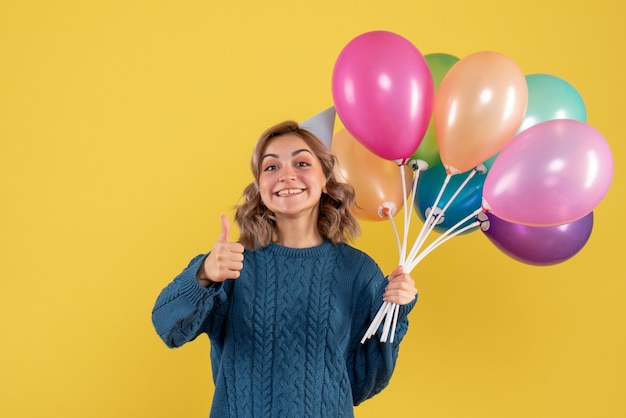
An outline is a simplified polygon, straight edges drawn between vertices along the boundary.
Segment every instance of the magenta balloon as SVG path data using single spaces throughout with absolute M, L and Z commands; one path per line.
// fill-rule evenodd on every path
M 574 120 L 558 119 L 543 122 L 530 127 L 519 134 L 501 151 L 487 174 L 483 188 L 483 206 L 485 210 L 507 221 L 525 225 L 546 226 L 565 224 L 578 219 L 591 212 L 607 193 L 613 176 L 613 159 L 609 146 L 600 133 L 586 123 Z
M 523 225 L 508 222 L 501 219 L 492 214 L 487 214 L 487 221 L 481 224 L 482 231 L 497 248 L 510 257 L 526 264 L 544 266 L 557 264 L 566 261 L 578 253 L 587 242 L 591 234 L 593 226 L 593 211 L 582 218 L 567 224 L 555 226 L 542 227 Z
M 332 77 L 332 94 L 337 113 L 347 130 L 370 151 L 382 158 L 389 160 L 398 160 L 408 158 L 420 145 L 431 120 L 434 92 L 433 80 L 426 60 L 417 48 L 406 39 L 394 33 L 385 31 L 373 31 L 357 36 L 343 48 L 334 66 Z

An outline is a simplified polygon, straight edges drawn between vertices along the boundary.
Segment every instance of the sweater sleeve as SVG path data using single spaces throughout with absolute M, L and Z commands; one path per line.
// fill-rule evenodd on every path
M 160 293 L 152 311 L 152 321 L 156 331 L 168 347 L 172 348 L 179 347 L 190 341 L 194 340 L 201 332 L 217 333 L 225 316 L 225 303 L 227 299 L 223 284 L 216 284 L 206 289 L 197 282 L 196 274 L 208 254 L 194 257 L 187 267 L 166 287 Z
M 399 347 L 408 329 L 408 315 L 416 303 L 416 299 L 408 304 L 400 306 L 394 339 L 394 341 L 380 342 L 380 336 L 384 320 L 376 334 L 363 343 L 360 342 L 382 304 L 383 296 L 387 284 L 387 280 L 376 266 L 377 274 L 373 275 L 367 286 L 360 294 L 357 300 L 357 306 L 354 325 L 351 335 L 348 363 L 352 388 L 353 402 L 355 406 L 379 393 L 388 385 L 391 379 L 399 353 Z

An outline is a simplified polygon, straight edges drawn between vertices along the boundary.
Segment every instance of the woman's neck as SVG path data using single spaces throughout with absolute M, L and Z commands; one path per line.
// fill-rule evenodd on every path
M 323 238 L 320 233 L 315 222 L 311 222 L 310 219 L 302 218 L 289 218 L 287 219 L 280 219 L 277 223 L 277 242 L 281 245 L 292 248 L 308 248 L 316 246 L 323 242 Z

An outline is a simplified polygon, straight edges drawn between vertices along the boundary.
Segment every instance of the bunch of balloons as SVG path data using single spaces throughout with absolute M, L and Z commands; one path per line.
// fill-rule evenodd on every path
M 593 224 L 593 211 L 608 191 L 613 175 L 613 160 L 609 146 L 601 134 L 586 123 L 586 109 L 580 94 L 567 81 L 550 74 L 524 74 L 513 60 L 498 52 L 482 51 L 460 58 L 444 53 L 424 55 L 407 39 L 389 31 L 373 31 L 359 35 L 348 43 L 339 54 L 332 73 L 332 95 L 336 111 L 345 128 L 334 135 L 333 146 L 343 174 L 355 187 L 357 195 L 357 216 L 367 220 L 391 219 L 410 197 L 416 212 L 424 222 L 419 236 L 410 250 L 406 240 L 411 211 L 405 210 L 405 234 L 402 240 L 395 228 L 401 263 L 408 272 L 432 249 L 432 245 L 418 255 L 427 234 L 434 229 L 446 238 L 480 229 L 500 251 L 516 260 L 533 265 L 548 265 L 563 262 L 578 253 L 590 236 Z M 412 179 L 413 188 L 407 183 L 406 176 Z
M 380 206 L 389 201 L 396 211 L 403 206 L 403 197 L 411 188 L 402 186 L 399 172 L 392 167 L 413 168 L 418 179 L 413 204 L 422 220 L 446 205 L 457 191 L 453 201 L 436 221 L 435 230 L 445 232 L 477 209 L 483 212 L 467 220 L 463 225 L 476 224 L 496 247 L 516 260 L 535 265 L 547 265 L 562 262 L 578 252 L 590 236 L 593 218 L 591 213 L 608 191 L 613 176 L 613 160 L 609 146 L 600 133 L 586 123 L 587 115 L 581 95 L 567 81 L 550 74 L 524 74 L 513 60 L 497 52 L 483 51 L 460 58 L 445 53 L 423 54 L 406 38 L 389 31 L 371 31 L 355 37 L 340 52 L 332 73 L 332 96 L 337 113 L 345 128 L 333 136 L 333 146 L 345 176 L 357 189 L 357 216 L 366 220 L 386 220 Z M 459 187 L 477 167 L 481 167 L 459 192 Z M 439 209 L 433 206 L 440 192 Z M 418 170 L 415 161 L 425 162 Z

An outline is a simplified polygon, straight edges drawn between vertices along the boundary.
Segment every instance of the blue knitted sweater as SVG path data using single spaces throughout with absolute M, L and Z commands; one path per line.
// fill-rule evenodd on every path
M 407 315 L 416 302 L 401 306 L 394 343 L 380 343 L 375 336 L 362 345 L 360 341 L 380 306 L 387 281 L 377 264 L 366 254 L 346 244 L 333 245 L 325 240 L 320 246 L 303 249 L 289 248 L 276 244 L 244 253 L 244 267 L 239 278 L 205 288 L 197 284 L 196 275 L 206 255 L 197 256 L 159 295 L 152 313 L 154 328 L 169 347 L 178 347 L 205 333 L 210 337 L 212 370 L 215 389 L 210 417 L 218 418 L 237 417 L 322 418 L 353 417 L 353 406 L 375 395 L 388 384 L 394 370 L 400 343 L 408 328 Z

